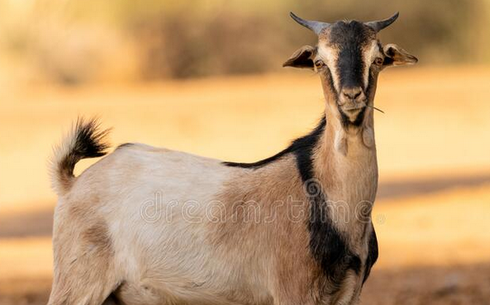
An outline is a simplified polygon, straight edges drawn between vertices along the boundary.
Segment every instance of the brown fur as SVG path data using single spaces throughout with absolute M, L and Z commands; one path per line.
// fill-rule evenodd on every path
M 221 201 L 226 203 L 226 219 L 234 219 L 234 222 L 226 221 L 213 226 L 211 233 L 216 247 L 221 247 L 227 256 L 250 260 L 249 268 L 253 270 L 254 265 L 263 266 L 263 270 L 259 270 L 259 274 L 264 271 L 264 277 L 268 277 L 264 285 L 270 285 L 274 304 L 316 304 L 329 301 L 330 296 L 326 295 L 326 282 L 322 272 L 317 263 L 308 251 L 300 251 L 300 249 L 308 249 L 310 238 L 308 228 L 310 204 L 305 195 L 304 185 L 298 174 L 295 158 L 290 155 L 266 167 L 253 171 L 239 172 L 219 197 Z M 242 208 L 253 203 L 262 208 L 260 216 L 275 214 L 275 221 L 268 223 L 263 217 L 259 217 L 259 223 L 250 222 L 251 216 L 245 213 L 251 209 Z M 323 170 L 331 170 L 325 167 L 326 160 L 324 153 L 328 151 L 324 144 L 318 147 L 316 166 L 323 166 Z M 335 175 L 324 175 L 325 179 L 321 184 L 336 187 L 331 178 L 335 179 Z M 291 218 L 291 214 L 300 216 Z
M 53 242 L 55 266 L 53 285 L 49 305 L 62 304 L 101 304 L 115 287 L 106 283 L 114 283 L 113 251 L 107 225 L 104 219 L 93 217 L 91 206 L 95 201 L 70 202 L 69 206 L 59 205 L 56 211 Z
M 215 224 L 211 230 L 212 238 L 216 247 L 222 247 L 228 256 L 238 255 L 250 260 L 252 265 L 264 266 L 259 270 L 266 278 L 264 284 L 272 287 L 274 304 L 314 304 L 313 297 L 310 292 L 319 271 L 308 251 L 298 251 L 298 249 L 307 249 L 309 244 L 309 235 L 306 224 L 308 220 L 309 206 L 307 202 L 302 183 L 297 171 L 294 157 L 288 156 L 271 165 L 254 171 L 240 172 L 225 188 L 218 198 L 226 204 L 226 219 L 234 219 L 235 221 L 227 221 Z M 254 217 L 248 213 L 254 209 L 246 209 L 252 204 L 261 208 L 257 222 L 251 221 Z M 274 221 L 267 221 L 270 215 L 274 215 Z

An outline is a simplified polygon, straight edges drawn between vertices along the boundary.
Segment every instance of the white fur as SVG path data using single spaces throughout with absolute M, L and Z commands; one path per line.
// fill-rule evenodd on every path
M 265 282 L 269 280 L 265 269 L 250 263 L 244 264 L 239 256 L 235 256 L 212 245 L 209 235 L 209 227 L 212 217 L 213 205 L 220 208 L 220 202 L 215 200 L 216 194 L 220 192 L 225 181 L 229 180 L 236 170 L 222 165 L 220 161 L 140 144 L 136 144 L 118 150 L 99 161 L 77 178 L 68 195 L 60 200 L 57 209 L 63 211 L 68 205 L 87 204 L 93 205 L 93 217 L 102 216 L 109 227 L 114 255 L 115 277 L 118 283 L 124 282 L 126 292 L 119 295 L 124 299 L 137 299 L 138 304 L 161 304 L 162 300 L 171 304 L 189 303 L 210 304 L 235 304 L 225 297 L 229 291 L 238 290 L 252 291 L 248 297 L 260 304 L 269 297 Z M 97 194 L 103 202 L 93 202 L 93 194 Z M 245 273 L 252 273 L 251 277 L 239 276 Z M 57 218 L 65 216 L 58 212 Z
M 371 43 L 367 52 L 363 52 L 364 62 L 365 63 L 363 72 L 364 76 L 363 80 L 364 82 L 364 88 L 366 88 L 369 82 L 369 75 L 371 66 L 375 60 L 376 58 L 381 56 L 381 53 L 379 49 L 378 42 L 377 40 L 373 40 Z
M 337 65 L 336 63 L 338 55 L 338 50 L 335 49 L 331 47 L 324 43 L 319 43 L 318 48 L 318 54 L 319 56 L 325 63 L 331 71 L 331 73 L 333 80 L 334 85 L 337 92 L 340 92 L 340 81 L 337 69 Z

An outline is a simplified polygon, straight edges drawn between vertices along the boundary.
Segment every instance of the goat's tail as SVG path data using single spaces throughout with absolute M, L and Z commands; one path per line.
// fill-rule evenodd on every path
M 74 168 L 77 162 L 85 158 L 90 158 L 99 157 L 105 155 L 105 151 L 109 146 L 105 140 L 106 136 L 110 130 L 101 130 L 97 119 L 86 120 L 82 118 L 78 118 L 70 133 L 65 137 L 60 145 L 54 149 L 54 154 L 50 163 L 52 187 L 59 196 L 66 194 L 71 188 L 75 180 L 74 172 Z

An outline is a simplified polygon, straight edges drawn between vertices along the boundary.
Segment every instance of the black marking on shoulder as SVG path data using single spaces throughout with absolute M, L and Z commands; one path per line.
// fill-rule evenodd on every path
M 353 270 L 356 274 L 360 274 L 362 264 L 361 259 L 350 250 L 344 238 L 335 226 L 332 220 L 329 216 L 326 197 L 320 185 L 316 182 L 313 167 L 313 157 L 314 149 L 317 145 L 326 125 L 326 119 L 323 117 L 317 127 L 309 134 L 292 142 L 288 148 L 269 158 L 253 163 L 244 163 L 224 162 L 226 166 L 256 169 L 264 166 L 278 160 L 288 154 L 293 154 L 296 159 L 296 165 L 305 188 L 310 204 L 310 212 L 308 224 L 308 228 L 310 233 L 310 243 L 309 248 L 313 257 L 317 262 L 323 274 L 329 282 L 328 287 L 332 287 L 329 292 L 332 294 L 339 290 L 348 270 Z
M 292 142 L 291 145 L 282 151 L 268 158 L 252 163 L 223 162 L 224 165 L 232 167 L 248 168 L 253 169 L 257 169 L 269 164 L 280 159 L 284 156 L 290 153 L 301 154 L 303 151 L 311 149 L 316 143 L 318 139 L 323 132 L 326 125 L 326 119 L 327 118 L 323 117 L 315 129 L 309 134 L 303 137 L 297 139 Z
M 334 293 L 339 290 L 348 270 L 353 270 L 356 274 L 360 273 L 362 263 L 359 257 L 352 253 L 340 232 L 336 228 L 332 220 L 329 216 L 326 196 L 320 184 L 315 178 L 313 166 L 313 151 L 317 144 L 324 127 L 321 127 L 307 137 L 302 139 L 300 149 L 294 151 L 297 167 L 304 185 L 305 190 L 310 203 L 310 212 L 308 226 L 310 234 L 310 252 L 319 265 L 324 275 L 330 283 L 327 287 L 332 287 L 330 293 Z
M 320 185 L 311 185 L 315 181 L 313 176 L 305 180 L 309 176 L 302 177 L 306 191 L 309 197 L 310 203 L 309 229 L 310 235 L 310 251 L 315 259 L 318 263 L 323 273 L 329 281 L 331 289 L 329 292 L 333 294 L 339 290 L 348 270 L 352 270 L 359 276 L 362 264 L 361 259 L 350 250 L 344 238 L 335 226 L 328 212 L 328 203 Z M 311 166 L 305 166 L 304 162 L 298 161 L 298 168 L 302 171 Z
M 379 254 L 377 238 L 375 231 L 373 226 L 372 231 L 372 232 L 369 239 L 368 248 L 368 255 L 366 261 L 363 283 L 363 285 L 368 278 L 370 274 L 371 269 L 377 260 Z

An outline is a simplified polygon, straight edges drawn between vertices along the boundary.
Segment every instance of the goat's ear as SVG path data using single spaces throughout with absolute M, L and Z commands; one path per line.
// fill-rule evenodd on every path
M 398 46 L 394 44 L 387 44 L 383 49 L 385 56 L 384 65 L 385 67 L 392 66 L 412 65 L 418 62 L 417 58 Z
M 314 67 L 313 58 L 316 54 L 316 47 L 311 47 L 313 46 L 306 45 L 297 50 L 285 63 L 284 61 L 283 67 L 308 68 L 311 69 L 315 68 Z

